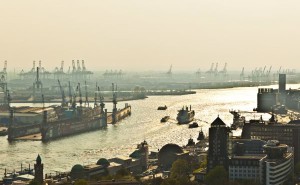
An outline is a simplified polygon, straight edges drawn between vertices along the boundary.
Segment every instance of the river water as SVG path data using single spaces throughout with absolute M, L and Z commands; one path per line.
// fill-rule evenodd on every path
M 197 94 L 178 96 L 153 96 L 143 100 L 136 100 L 128 102 L 132 107 L 132 115 L 119 123 L 115 125 L 108 125 L 107 129 L 99 130 L 68 137 L 46 143 L 38 141 L 19 141 L 8 144 L 7 137 L 0 137 L 0 177 L 4 172 L 5 167 L 8 171 L 19 170 L 21 162 L 26 168 L 30 163 L 32 168 L 38 154 L 41 155 L 44 166 L 44 172 L 48 173 L 58 171 L 70 171 L 73 165 L 78 164 L 84 165 L 97 162 L 101 157 L 110 158 L 118 156 L 127 156 L 136 149 L 136 145 L 145 139 L 149 145 L 150 151 L 156 151 L 164 145 L 168 143 L 174 143 L 180 145 L 185 145 L 190 137 L 196 139 L 201 128 L 189 129 L 187 125 L 178 125 L 175 120 L 177 111 L 186 105 L 191 105 L 196 113 L 195 118 L 201 120 L 199 123 L 206 135 L 210 124 L 218 115 L 228 126 L 232 123 L 232 116 L 229 112 L 230 109 L 241 110 L 251 110 L 256 107 L 256 97 L 258 87 L 244 87 L 242 88 L 216 89 L 205 89 L 197 90 Z M 166 123 L 160 123 L 160 119 L 168 114 L 172 119 Z M 169 107 L 166 111 L 158 111 L 157 107 L 165 104 Z M 123 107 L 126 102 L 119 102 L 118 107 Z M 107 107 L 110 110 L 112 106 L 108 104 Z M 237 134 L 241 131 L 237 131 L 233 134 Z M 297 87 L 293 84 L 292 88 Z

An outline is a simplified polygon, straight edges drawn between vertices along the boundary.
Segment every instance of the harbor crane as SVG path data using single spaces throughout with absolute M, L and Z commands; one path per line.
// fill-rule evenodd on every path
M 199 67 L 197 71 L 196 70 L 196 75 L 199 76 L 201 75 L 201 71 Z
M 80 72 L 81 71 L 80 62 L 81 61 L 77 60 L 77 71 Z
M 269 77 L 271 72 L 272 67 L 271 65 L 268 71 L 267 70 L 266 76 Z
M 101 95 L 101 90 L 99 86 L 98 87 L 99 96 L 101 111 L 102 114 L 104 111 L 105 106 L 104 102 L 104 98 L 102 94 Z
M 33 66 L 31 70 L 31 72 L 34 72 L 35 70 L 35 61 L 33 61 Z
M 171 63 L 169 70 L 167 72 L 168 75 L 172 75 L 172 65 Z
M 63 67 L 64 69 L 64 61 L 61 61 L 61 65 L 60 72 L 63 72 L 64 71 Z
M 88 94 L 87 85 L 86 81 L 85 80 L 85 107 L 87 104 L 89 108 Z
M 85 63 L 83 59 L 82 62 L 82 71 L 86 71 Z
M 72 94 L 70 81 L 68 82 L 69 94 L 69 102 L 72 106 Z
M 217 75 L 218 71 L 218 62 L 217 62 L 214 70 L 214 74 Z
M 83 103 L 82 99 L 82 96 L 80 84 L 79 82 L 78 84 L 79 98 L 80 107 L 82 107 L 82 101 Z
M 115 87 L 114 83 L 112 83 L 112 87 L 113 99 L 113 109 L 112 118 L 112 122 L 113 124 L 116 123 L 117 119 L 116 117 L 117 111 L 117 84 Z
M 76 71 L 75 61 L 73 59 L 72 61 L 72 73 L 75 73 Z
M 225 76 L 227 76 L 227 61 L 224 65 L 224 66 L 223 70 L 218 73 L 220 73 Z
M 214 67 L 214 63 L 212 63 L 210 68 L 207 72 L 206 70 L 206 73 L 211 74 L 213 71 Z
M 61 85 L 60 81 L 58 78 L 58 82 L 60 90 L 62 97 L 62 102 L 61 103 L 62 107 L 68 106 L 67 105 L 67 104 L 64 90 Z
M 243 67 L 241 72 L 240 75 L 240 80 L 244 80 L 244 67 Z
M 4 66 L 2 72 L 3 74 L 7 74 L 7 61 L 5 60 L 4 62 Z
M 0 75 L 3 75 L 5 78 L 6 80 L 7 76 L 7 62 L 5 59 L 4 64 L 4 66 L 2 72 L 1 70 Z
M 76 103 L 77 93 L 79 88 L 78 84 L 76 88 L 76 89 L 73 95 L 73 96 L 72 100 L 73 98 L 72 104 L 72 108 L 75 109 L 76 107 Z
M 95 88 L 96 86 L 95 91 L 94 96 L 95 94 L 94 101 L 94 107 L 97 107 L 97 95 L 98 91 L 97 93 L 97 88 L 98 86 L 96 81 L 96 85 Z

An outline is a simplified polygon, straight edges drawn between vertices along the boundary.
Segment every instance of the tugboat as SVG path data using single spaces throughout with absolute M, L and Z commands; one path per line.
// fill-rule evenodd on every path
M 190 110 L 186 105 L 185 109 L 184 107 L 180 110 L 178 111 L 177 118 L 176 118 L 179 124 L 185 124 L 189 123 L 194 120 L 194 116 L 195 114 L 194 110 L 191 109 L 191 105 L 190 108 Z
M 189 128 L 197 128 L 199 126 L 197 122 L 193 122 L 192 124 L 189 124 Z
M 197 140 L 199 140 L 200 141 L 205 139 L 205 136 L 202 130 L 202 127 L 201 130 L 199 133 Z
M 231 126 L 231 130 L 236 130 L 238 128 L 242 128 L 243 126 L 245 121 L 245 117 L 243 115 L 242 117 L 239 111 L 232 110 L 228 111 L 233 115 L 233 122 Z
M 1 129 L 0 127 L 0 136 L 6 136 L 7 134 L 7 128 L 2 127 Z
M 194 146 L 195 144 L 195 143 L 191 137 L 190 138 L 188 141 L 188 144 L 185 146 Z
M 160 106 L 156 109 L 159 110 L 166 110 L 167 108 L 166 104 L 165 106 Z
M 161 122 L 167 122 L 170 118 L 170 116 L 164 116 L 161 120 Z

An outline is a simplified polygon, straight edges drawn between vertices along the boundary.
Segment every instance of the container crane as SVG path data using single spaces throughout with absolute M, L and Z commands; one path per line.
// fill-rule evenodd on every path
M 172 73 L 172 65 L 171 63 L 169 70 L 167 72 L 168 75 L 171 75 Z
M 81 61 L 77 60 L 77 71 L 80 72 L 81 71 L 80 62 Z
M 244 67 L 243 67 L 241 72 L 240 75 L 240 80 L 244 80 Z M 253 74 L 253 71 L 252 72 Z
M 63 72 L 64 65 L 64 61 L 61 61 L 61 65 L 60 72 Z

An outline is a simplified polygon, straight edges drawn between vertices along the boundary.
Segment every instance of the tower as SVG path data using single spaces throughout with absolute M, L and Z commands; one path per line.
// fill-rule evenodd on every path
M 36 164 L 34 164 L 35 176 L 34 180 L 39 184 L 42 184 L 43 182 L 43 163 L 42 163 L 40 155 L 38 155 L 36 159 Z
M 209 149 L 207 159 L 208 161 L 207 166 L 207 170 L 209 171 L 215 167 L 218 166 L 224 166 L 226 170 L 228 166 L 228 159 L 230 154 L 231 148 L 230 142 L 229 139 L 230 139 L 229 135 L 230 131 L 229 127 L 226 127 L 226 125 L 218 116 L 212 123 L 210 128 L 209 129 Z
M 286 74 L 279 74 L 279 87 L 278 91 L 279 95 L 279 102 L 284 105 L 286 103 L 285 99 L 286 101 Z
M 286 90 L 286 74 L 279 74 L 279 93 L 280 93 L 284 94 Z
M 148 157 L 149 151 L 147 142 L 144 139 L 144 143 L 143 141 L 139 146 L 138 144 L 138 149 L 139 149 L 142 155 L 141 156 L 141 160 L 142 168 L 143 170 L 147 170 L 148 166 Z

